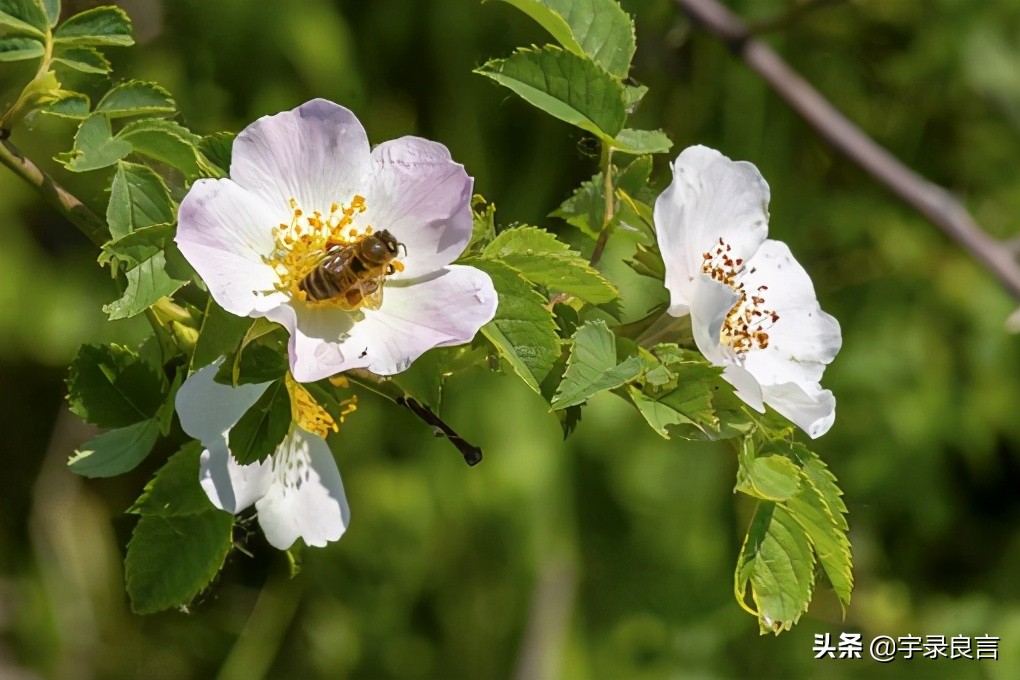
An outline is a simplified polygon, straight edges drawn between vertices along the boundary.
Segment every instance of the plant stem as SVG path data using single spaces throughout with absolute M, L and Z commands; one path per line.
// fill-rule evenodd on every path
M 612 147 L 603 141 L 602 146 L 601 164 L 604 180 L 604 197 L 605 203 L 603 224 L 597 241 L 592 253 L 590 261 L 591 266 L 595 266 L 601 257 L 609 237 L 615 210 L 612 169 Z
M 45 200 L 72 223 L 96 246 L 101 246 L 110 239 L 105 221 L 86 206 L 27 158 L 4 137 L 0 142 L 0 162 L 29 184 L 38 190 Z

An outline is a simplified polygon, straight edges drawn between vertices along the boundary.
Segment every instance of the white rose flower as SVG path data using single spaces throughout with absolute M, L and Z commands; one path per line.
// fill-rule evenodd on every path
M 196 181 L 181 204 L 176 242 L 223 309 L 240 316 L 265 317 L 288 328 L 291 372 L 299 382 L 315 381 L 355 367 L 383 375 L 398 373 L 429 348 L 467 343 L 494 316 L 497 300 L 489 275 L 472 267 L 451 265 L 468 244 L 472 231 L 471 199 L 473 180 L 441 144 L 414 137 L 395 139 L 370 149 L 365 130 L 351 111 L 319 98 L 290 111 L 261 118 L 242 131 L 234 142 L 229 179 Z M 332 283 L 321 279 L 327 254 L 334 270 Z M 362 256 L 351 259 L 348 255 L 360 244 Z
M 291 397 L 293 422 L 288 433 L 274 453 L 262 462 L 241 465 L 228 452 L 227 433 L 262 395 L 271 383 L 241 385 L 235 388 L 214 381 L 221 359 L 191 375 L 178 390 L 175 404 L 182 428 L 205 447 L 200 459 L 200 485 L 217 508 L 236 514 L 255 504 L 259 523 L 269 543 L 278 549 L 287 549 L 300 537 L 310 546 L 321 547 L 340 538 L 348 526 L 350 513 L 336 462 L 323 437 L 331 430 L 337 431 L 336 421 L 323 410 L 299 384 L 287 377 L 287 387 Z
M 696 145 L 683 151 L 673 165 L 674 180 L 656 201 L 654 215 L 657 237 L 666 269 L 665 284 L 671 296 L 669 313 L 675 316 L 690 314 L 695 343 L 708 360 L 724 368 L 723 377 L 735 387 L 738 396 L 761 413 L 766 403 L 815 438 L 827 432 L 835 418 L 835 398 L 819 385 L 824 370 L 838 352 L 842 343 L 839 322 L 821 310 L 811 280 L 783 242 L 767 239 L 769 188 L 753 163 L 735 162 L 712 149 Z

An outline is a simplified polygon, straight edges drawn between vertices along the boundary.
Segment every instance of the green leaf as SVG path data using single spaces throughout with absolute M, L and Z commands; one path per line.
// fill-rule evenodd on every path
M 123 264 L 128 268 L 132 268 L 153 257 L 159 252 L 166 248 L 174 236 L 175 228 L 173 224 L 159 224 L 138 228 L 119 238 L 108 242 L 102 246 L 102 252 L 99 258 L 100 263 L 105 263 L 113 261 Z
M 134 529 L 125 560 L 125 577 L 132 610 L 138 614 L 146 614 L 187 604 L 210 583 L 222 566 L 232 545 L 233 517 L 229 513 L 215 509 L 200 513 L 179 516 L 143 515 Z
M 745 608 L 748 586 L 754 606 L 752 612 L 758 616 L 762 632 L 771 631 L 777 634 L 792 627 L 808 607 L 814 584 L 814 554 L 809 540 L 801 527 L 783 506 L 772 502 L 762 501 L 758 506 L 740 553 L 735 572 L 735 596 Z
M 176 111 L 176 103 L 168 91 L 157 83 L 144 81 L 132 80 L 120 84 L 108 91 L 96 106 L 95 112 L 104 114 L 107 118 L 116 118 L 143 115 L 160 115 L 171 114 Z
M 775 501 L 786 501 L 792 498 L 800 488 L 801 476 L 799 468 L 787 457 L 780 455 L 769 455 L 752 458 L 746 467 L 742 465 L 739 471 L 736 490 L 760 499 Z
M 175 245 L 171 243 L 163 250 L 157 252 L 126 273 L 127 285 L 122 297 L 102 307 L 112 320 L 132 317 L 144 311 L 163 297 L 169 297 L 187 283 L 191 277 L 187 263 L 177 249 Z
M 239 359 L 236 353 L 221 364 L 215 377 L 216 381 L 227 385 L 262 384 L 283 378 L 288 369 L 286 343 L 277 344 L 271 341 L 268 344 L 264 342 L 252 342 L 239 349 L 241 353 Z
M 202 172 L 196 146 L 202 139 L 179 124 L 171 120 L 159 119 L 143 119 L 126 125 L 118 134 L 117 138 L 130 142 L 135 153 L 141 154 L 179 170 L 189 179 L 200 176 Z
M 97 46 L 129 46 L 133 44 L 131 22 L 127 14 L 118 7 L 108 5 L 99 7 L 74 15 L 58 26 L 54 33 L 55 43 L 71 45 L 76 47 Z
M 628 110 L 633 110 L 642 100 L 647 93 L 649 88 L 643 85 L 637 85 L 635 86 L 625 86 L 625 94 Z
M 618 78 L 626 78 L 635 50 L 635 35 L 632 21 L 615 0 L 503 0 L 525 12 L 546 29 L 565 48 L 576 54 L 588 57 Z
M 528 280 L 552 291 L 566 293 L 597 305 L 619 298 L 619 291 L 582 257 L 549 232 L 535 227 L 523 226 L 504 230 L 482 252 L 482 258 L 499 260 L 511 266 Z
M 31 38 L 19 37 L 10 37 L 8 38 L 0 38 L 0 62 L 13 62 L 41 58 L 45 53 L 45 48 L 43 44 L 37 40 Z
M 283 440 L 289 429 L 291 422 L 291 404 L 289 394 L 282 379 L 269 386 L 259 399 L 240 419 L 228 433 L 228 444 L 231 454 L 239 464 L 245 465 L 263 461 L 273 453 Z
M 119 428 L 152 418 L 158 411 L 162 402 L 161 396 L 165 387 L 165 378 L 145 362 L 133 351 L 123 346 L 113 344 L 109 345 L 83 345 L 72 362 L 69 370 L 67 398 L 70 410 L 84 420 L 100 427 Z
M 114 476 L 128 472 L 136 467 L 150 452 L 159 434 L 160 426 L 156 419 L 150 419 L 103 433 L 82 445 L 68 461 L 69 468 L 77 474 L 90 478 Z
M 19 33 L 34 36 L 44 41 L 49 26 L 48 19 L 41 5 L 34 0 L 0 0 L 0 35 L 11 33 Z
M 222 177 L 229 174 L 232 152 L 232 145 L 237 133 L 229 132 L 218 132 L 204 136 L 198 144 L 198 149 L 206 161 L 209 176 Z
M 52 27 L 56 25 L 59 19 L 61 10 L 61 0 L 42 0 L 42 4 L 45 11 L 49 26 Z
M 127 512 L 145 515 L 156 515 L 167 517 L 193 515 L 215 510 L 199 483 L 200 459 L 203 447 L 198 441 L 192 441 L 185 445 L 176 453 L 171 456 L 166 463 L 149 482 L 141 495 Z
M 460 348 L 441 347 L 429 350 L 413 362 L 409 368 L 391 377 L 391 381 L 403 390 L 406 394 L 435 412 L 439 410 L 442 398 L 442 391 L 445 378 L 449 376 L 449 367 L 454 354 L 460 351 Z
M 636 378 L 642 371 L 643 363 L 640 357 L 633 356 L 618 364 L 615 343 L 615 337 L 602 320 L 587 322 L 576 331 L 563 379 L 551 403 L 552 409 L 561 409 L 583 403 L 599 392 L 617 388 Z
M 108 74 L 112 69 L 111 64 L 107 58 L 95 48 L 87 47 L 80 48 L 67 48 L 57 51 L 54 57 L 54 61 L 77 71 L 92 74 Z
M 604 184 L 603 174 L 599 173 L 584 183 L 556 210 L 549 214 L 553 217 L 559 217 L 592 237 L 597 238 L 603 222 L 605 213 Z M 652 160 L 650 156 L 643 156 L 635 159 L 623 169 L 617 169 L 614 175 L 614 186 L 631 195 L 638 195 L 646 188 L 652 169 Z
M 104 168 L 114 164 L 128 155 L 132 150 L 131 144 L 120 140 L 114 139 L 109 119 L 102 115 L 94 113 L 81 123 L 76 134 L 72 150 L 65 154 L 61 154 L 56 158 L 69 170 L 76 172 L 84 172 Z
M 495 204 L 487 203 L 482 195 L 474 195 L 472 201 L 473 227 L 471 239 L 468 246 L 465 250 L 465 256 L 472 255 L 478 255 L 486 245 L 496 237 L 495 220 Z
M 616 137 L 612 144 L 614 151 L 636 155 L 667 153 L 672 147 L 672 142 L 662 130 L 642 130 L 624 129 Z
M 475 71 L 510 89 L 533 105 L 555 117 L 587 131 L 609 143 L 622 130 L 627 114 L 623 86 L 594 63 L 573 53 L 549 46 L 539 49 L 519 49 L 510 58 L 488 62 Z
M 140 228 L 175 222 L 174 207 L 169 190 L 162 178 L 150 168 L 135 163 L 120 162 L 111 185 L 111 193 L 106 216 L 110 231 L 114 239 L 118 239 Z
M 53 94 L 53 99 L 39 108 L 41 113 L 63 118 L 77 120 L 82 120 L 88 117 L 90 109 L 90 99 L 82 93 L 60 90 Z
M 209 365 L 222 356 L 226 356 L 237 350 L 241 342 L 252 322 L 250 318 L 236 316 L 225 311 L 210 297 L 207 304 L 199 337 L 191 361 L 191 370 L 194 371 Z
M 483 334 L 528 386 L 541 395 L 540 384 L 549 373 L 560 354 L 559 340 L 551 311 L 546 308 L 546 300 L 515 270 L 498 261 L 470 258 L 463 263 L 482 269 L 490 275 L 499 299 L 495 318 L 481 329 Z
M 704 362 L 682 356 L 677 358 L 669 357 L 653 366 L 664 374 L 664 379 L 651 384 L 653 373 L 650 369 L 646 377 L 649 382 L 644 391 L 632 386 L 628 390 L 629 395 L 641 414 L 652 428 L 662 437 L 680 436 L 684 438 L 697 438 L 717 425 L 711 396 L 719 378 L 719 369 Z
M 175 402 L 177 394 L 182 384 L 187 371 L 184 367 L 178 366 L 175 371 L 174 378 L 170 385 L 159 411 L 157 413 L 156 418 L 160 427 L 160 434 L 165 437 L 170 434 L 171 427 L 176 406 Z

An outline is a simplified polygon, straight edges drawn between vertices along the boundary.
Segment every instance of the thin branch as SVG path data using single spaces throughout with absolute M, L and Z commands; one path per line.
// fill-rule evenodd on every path
M 857 127 L 793 70 L 766 44 L 753 37 L 743 21 L 715 0 L 674 0 L 692 19 L 719 38 L 754 71 L 837 151 L 861 167 L 892 193 L 917 211 L 965 249 L 981 264 L 995 275 L 1003 286 L 1016 298 L 1020 300 L 1020 265 L 1005 243 L 990 236 L 980 228 L 966 209 L 949 191 L 930 182 L 911 170 Z
M 590 260 L 590 265 L 595 266 L 601 257 L 611 232 L 615 206 L 613 187 L 612 167 L 612 147 L 603 142 L 601 163 L 604 181 L 604 218 L 598 239 L 594 247 Z
M 0 162 L 37 190 L 47 202 L 64 216 L 97 246 L 101 246 L 109 240 L 109 233 L 104 220 L 93 212 L 79 200 L 65 189 L 20 152 L 15 146 L 8 141 L 9 130 L 0 130 Z

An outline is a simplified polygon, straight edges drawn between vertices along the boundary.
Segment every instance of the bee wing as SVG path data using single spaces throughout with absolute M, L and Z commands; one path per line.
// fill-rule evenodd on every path
M 319 265 L 330 273 L 336 275 L 342 273 L 348 266 L 355 256 L 355 249 L 351 246 L 333 246 L 327 253 Z
M 383 287 L 384 275 L 367 279 L 360 283 L 361 290 L 363 298 L 362 308 L 366 308 L 372 310 L 376 310 L 381 307 L 383 300 Z

